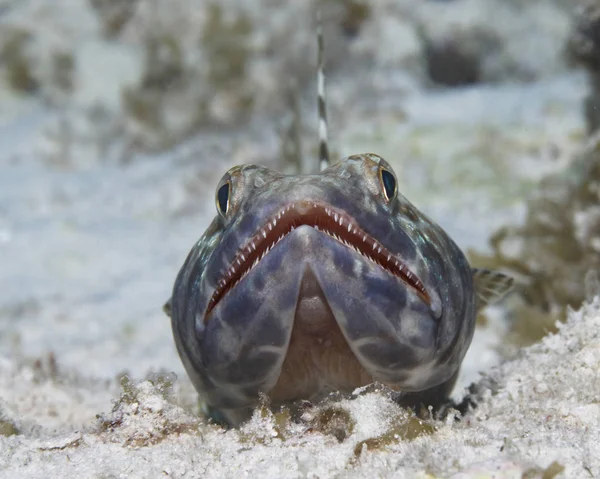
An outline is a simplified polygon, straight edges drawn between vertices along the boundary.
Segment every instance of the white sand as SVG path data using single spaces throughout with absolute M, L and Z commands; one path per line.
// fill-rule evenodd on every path
M 0 437 L 0 477 L 379 477 L 451 476 L 466 477 L 542 477 L 542 471 L 554 462 L 564 467 L 564 477 L 598 477 L 600 473 L 600 304 L 597 300 L 573 315 L 561 331 L 502 366 L 498 350 L 508 326 L 501 314 L 476 333 L 456 394 L 485 371 L 496 382 L 493 395 L 482 382 L 480 406 L 460 422 L 435 423 L 435 433 L 412 440 L 392 437 L 408 419 L 382 392 L 370 392 L 336 404 L 353 418 L 354 428 L 341 444 L 332 434 L 318 430 L 311 417 L 330 406 L 320 405 L 297 424 L 276 425 L 271 417 L 256 418 L 239 431 L 225 431 L 194 416 L 196 397 L 174 349 L 169 323 L 160 310 L 182 260 L 214 214 L 213 189 L 224 170 L 239 162 L 276 162 L 281 116 L 268 111 L 273 88 L 290 73 L 263 59 L 250 70 L 277 75 L 259 79 L 259 122 L 218 132 L 210 128 L 164 154 L 140 156 L 127 166 L 120 163 L 124 146 L 119 127 L 133 128 L 119 111 L 120 89 L 139 80 L 143 57 L 135 28 L 121 42 L 102 40 L 88 4 L 59 0 L 50 8 L 43 0 L 3 1 L 12 8 L 0 20 L 32 29 L 34 41 L 29 52 L 42 72 L 47 70 L 48 49 L 71 47 L 78 63 L 75 92 L 66 100 L 45 84 L 42 93 L 56 106 L 0 88 L 0 432 L 13 427 L 20 434 Z M 344 154 L 375 150 L 394 164 L 407 197 L 442 224 L 463 248 L 485 249 L 488 236 L 499 225 L 521 221 L 524 199 L 542 175 L 565 166 L 584 131 L 579 106 L 586 89 L 583 76 L 567 72 L 558 52 L 568 23 L 566 13 L 549 0 L 527 9 L 531 22 L 508 7 L 499 8 L 494 31 L 507 38 L 507 53 L 491 59 L 486 72 L 497 82 L 513 70 L 536 74 L 534 83 L 482 85 L 450 91 L 420 89 L 415 32 L 401 14 L 410 4 L 393 0 L 375 9 L 375 19 L 348 53 L 350 66 L 330 79 L 333 146 Z M 259 14 L 264 2 L 251 15 L 260 26 L 256 38 L 295 26 L 288 54 L 304 68 L 313 64 L 304 51 L 312 41 L 310 20 L 295 23 L 304 6 L 267 19 Z M 427 3 L 415 16 L 434 15 L 430 28 L 446 28 L 455 21 L 486 24 L 490 12 L 477 1 Z M 175 372 L 179 379 L 167 394 L 143 380 L 150 371 Z M 181 33 L 186 42 L 203 15 L 203 0 L 182 0 L 181 5 L 193 12 Z M 110 122 L 90 121 L 88 108 L 97 101 L 109 110 Z M 125 370 L 132 376 L 129 399 L 124 400 L 116 376 Z M 357 443 L 382 436 L 384 445 L 354 454 Z M 435 14 L 445 4 L 459 6 L 449 18 Z M 148 12 L 143 10 L 136 29 L 148 28 Z M 541 53 L 530 63 L 528 48 Z M 402 49 L 390 41 L 402 37 Z M 312 96 L 304 107 L 312 114 Z M 361 102 L 350 101 L 360 92 Z
M 598 365 L 600 361 L 600 298 L 596 299 L 580 311 L 572 313 L 560 332 L 525 350 L 520 357 L 494 370 L 486 381 L 496 383 L 495 394 L 484 387 L 478 407 L 459 422 L 436 423 L 436 432 L 410 440 L 395 439 L 379 449 L 369 451 L 367 445 L 356 455 L 355 448 L 359 442 L 384 435 L 406 414 L 381 393 L 374 392 L 336 403 L 356 421 L 352 433 L 340 444 L 333 436 L 308 430 L 307 423 L 290 425 L 278 430 L 272 417 L 256 417 L 240 430 L 228 431 L 202 423 L 168 399 L 148 381 L 134 384 L 131 399 L 118 402 L 112 413 L 103 414 L 101 421 L 93 419 L 111 395 L 100 383 L 83 383 L 76 378 L 54 380 L 38 376 L 32 367 L 19 367 L 6 358 L 0 365 L 1 407 L 7 417 L 15 419 L 23 434 L 0 438 L 0 469 L 2 477 L 223 477 L 335 477 L 340 474 L 349 477 L 450 477 L 520 477 L 527 472 L 537 478 L 554 462 L 563 467 L 566 477 L 597 477 L 600 471 L 600 386 Z

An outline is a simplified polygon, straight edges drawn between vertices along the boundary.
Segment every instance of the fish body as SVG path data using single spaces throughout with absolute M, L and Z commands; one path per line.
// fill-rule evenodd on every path
M 323 39 L 319 25 L 318 46 L 319 173 L 288 175 L 260 166 L 246 165 L 231 168 L 217 185 L 215 197 L 217 215 L 187 257 L 176 279 L 171 298 L 166 305 L 179 355 L 210 416 L 236 426 L 249 418 L 262 393 L 267 395 L 274 406 L 299 399 L 318 400 L 333 391 L 348 392 L 376 381 L 398 390 L 408 405 L 442 403 L 450 393 L 473 335 L 477 308 L 504 295 L 512 286 L 512 279 L 497 272 L 471 269 L 463 253 L 445 231 L 416 208 L 397 190 L 398 181 L 391 166 L 376 154 L 352 155 L 330 166 L 327 139 Z
M 349 157 L 313 175 L 285 175 L 264 167 L 249 165 L 232 168 L 217 185 L 217 216 L 189 254 L 176 279 L 171 302 L 172 327 L 177 348 L 190 377 L 208 407 L 234 426 L 248 418 L 262 392 L 275 404 L 301 399 L 318 399 L 333 390 L 346 392 L 376 381 L 406 393 L 427 391 L 454 380 L 473 336 L 477 306 L 511 286 L 504 281 L 487 293 L 485 287 L 477 289 L 477 278 L 460 249 L 445 232 L 397 191 L 397 179 L 390 165 L 378 155 L 364 154 Z M 485 273 L 483 285 L 489 285 L 503 275 Z

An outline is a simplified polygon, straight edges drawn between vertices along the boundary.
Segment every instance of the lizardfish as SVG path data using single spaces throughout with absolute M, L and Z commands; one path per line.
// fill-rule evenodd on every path
M 472 339 L 477 309 L 504 295 L 512 286 L 512 279 L 498 272 L 472 269 L 462 251 L 440 226 L 423 214 L 398 191 L 398 178 L 389 163 L 376 154 L 356 154 L 329 166 L 321 35 L 318 75 L 321 171 L 311 175 L 286 175 L 259 165 L 236 166 L 227 172 L 216 187 L 216 217 L 188 255 L 176 279 L 171 299 L 164 308 L 170 316 L 177 350 L 210 415 L 236 426 L 249 418 L 262 392 L 276 405 L 300 399 L 318 400 L 332 391 L 348 392 L 376 381 L 401 392 L 414 403 L 440 403 L 448 397 Z

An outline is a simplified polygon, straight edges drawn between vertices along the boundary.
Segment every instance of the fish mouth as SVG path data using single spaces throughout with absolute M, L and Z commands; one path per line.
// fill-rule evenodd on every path
M 330 205 L 311 201 L 301 201 L 286 205 L 270 218 L 260 230 L 238 251 L 229 268 L 219 281 L 211 298 L 208 303 L 204 319 L 206 321 L 211 313 L 228 292 L 234 288 L 262 259 L 270 250 L 297 227 L 307 225 L 337 240 L 398 278 L 409 287 L 430 307 L 432 300 L 423 283 L 403 262 L 357 224 L 356 220 L 346 213 Z

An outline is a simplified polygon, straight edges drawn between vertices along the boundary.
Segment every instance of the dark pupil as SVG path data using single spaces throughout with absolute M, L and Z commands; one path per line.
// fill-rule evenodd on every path
M 381 173 L 382 180 L 385 191 L 386 196 L 388 200 L 392 198 L 395 192 L 396 186 L 396 182 L 395 178 L 392 173 L 386 170 L 382 170 Z
M 217 198 L 219 207 L 222 213 L 226 215 L 228 207 L 229 191 L 230 186 L 228 182 L 219 188 L 217 194 Z

